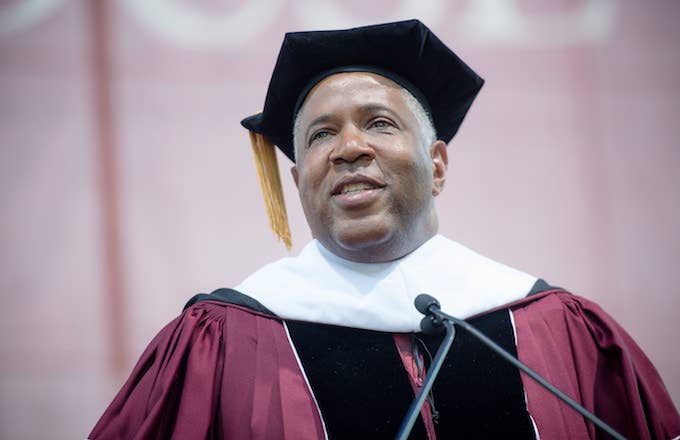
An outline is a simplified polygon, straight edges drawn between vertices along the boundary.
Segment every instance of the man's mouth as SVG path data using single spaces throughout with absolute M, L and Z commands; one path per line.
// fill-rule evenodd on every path
M 332 191 L 332 195 L 343 195 L 355 193 L 368 190 L 379 189 L 385 186 L 382 182 L 373 178 L 365 176 L 356 175 L 354 176 L 348 176 L 336 184 Z
M 379 196 L 380 190 L 386 186 L 382 181 L 371 177 L 359 175 L 347 176 L 335 185 L 331 193 L 334 200 L 341 206 L 347 209 L 359 208 L 375 201 Z
M 349 183 L 341 186 L 337 194 L 351 194 L 360 192 L 366 190 L 375 189 L 375 186 L 367 182 L 359 182 L 355 183 Z

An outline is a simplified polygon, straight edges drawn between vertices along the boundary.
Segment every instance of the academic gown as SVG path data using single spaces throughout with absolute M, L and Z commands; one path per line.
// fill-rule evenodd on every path
M 89 439 L 268 439 L 322 439 L 331 428 L 342 433 L 343 426 L 324 426 L 318 403 L 300 363 L 285 322 L 256 308 L 202 298 L 162 330 L 145 350 L 130 377 L 91 433 Z M 649 439 L 675 439 L 680 433 L 680 418 L 655 368 L 627 333 L 594 303 L 554 288 L 528 297 L 509 306 L 477 317 L 474 321 L 494 313 L 511 311 L 517 338 L 517 353 L 522 361 L 628 438 Z M 523 374 L 521 380 L 526 395 L 527 409 L 542 439 L 591 439 L 608 437 Z M 379 427 L 385 423 L 380 394 L 394 391 L 367 386 L 371 399 L 378 404 L 376 408 L 360 408 L 367 412 L 363 418 Z M 410 401 L 406 401 L 399 411 L 391 415 L 391 428 L 365 434 L 393 438 Z M 493 406 L 511 405 L 517 412 L 517 402 L 499 401 L 494 395 L 472 396 L 461 395 L 460 402 L 485 400 Z M 413 384 L 419 383 L 418 371 L 405 355 L 401 366 L 404 376 Z M 438 426 L 432 423 L 430 410 L 422 412 L 418 424 L 430 427 L 430 438 L 438 433 Z M 499 427 L 512 439 L 512 428 L 534 439 L 533 429 L 528 433 L 520 420 L 511 428 Z M 400 353 L 410 335 L 392 335 L 394 352 Z M 364 365 L 366 371 L 349 373 L 348 377 L 359 375 L 379 377 L 385 373 Z M 474 438 L 492 438 L 488 426 L 479 430 Z M 468 371 L 476 371 L 483 377 L 488 373 L 484 365 L 473 365 Z M 435 405 L 440 407 L 447 397 L 435 393 Z M 422 427 L 414 431 L 414 437 L 428 438 Z M 477 419 L 497 419 L 493 414 L 480 414 Z M 450 417 L 440 409 L 439 420 Z M 450 411 L 463 411 L 453 404 Z M 453 359 L 454 363 L 476 361 Z M 327 330 L 332 326 L 314 324 Z
M 92 431 L 89 439 L 213 438 L 256 439 L 393 438 L 408 407 L 423 381 L 432 354 L 436 351 L 442 336 L 426 336 L 415 331 L 399 332 L 282 318 L 249 294 L 225 288 L 210 295 L 196 295 L 180 316 L 162 329 L 145 350 L 127 382 Z M 680 434 L 680 418 L 654 367 L 627 333 L 595 304 L 537 279 L 525 297 L 467 317 L 469 321 L 548 380 L 628 438 L 674 438 Z M 559 439 L 604 438 L 608 437 L 527 377 L 512 368 L 470 336 L 460 330 L 410 438 L 530 438 Z M 440 245 L 449 250 L 449 242 L 431 243 L 429 253 Z M 247 293 L 266 299 L 256 288 Z M 481 269 L 465 266 L 466 273 Z M 407 269 L 398 277 L 409 278 Z M 263 272 L 270 279 L 273 271 Z

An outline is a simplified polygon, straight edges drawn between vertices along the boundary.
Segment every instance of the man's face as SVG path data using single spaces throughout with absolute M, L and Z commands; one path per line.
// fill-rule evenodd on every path
M 360 72 L 331 75 L 315 86 L 307 97 L 299 113 L 296 135 L 297 162 L 292 171 L 306 217 L 314 237 L 335 254 L 354 261 L 374 262 L 394 260 L 412 251 L 437 232 L 437 221 L 433 200 L 443 185 L 446 167 L 446 146 L 441 140 L 426 146 L 418 119 L 409 106 L 401 88 L 390 80 L 374 74 Z

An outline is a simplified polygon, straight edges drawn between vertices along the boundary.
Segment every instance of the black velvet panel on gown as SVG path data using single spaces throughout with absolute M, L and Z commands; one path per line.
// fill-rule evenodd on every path
M 330 439 L 369 438 L 389 439 L 394 438 L 414 395 L 393 340 L 393 334 L 311 323 L 288 322 L 289 331 L 321 410 Z M 433 387 L 434 408 L 439 413 L 435 427 L 438 438 L 496 438 L 535 439 L 533 427 L 526 408 L 521 380 L 518 371 L 463 330 L 458 330 L 451 349 Z M 516 355 L 514 335 L 508 310 L 501 310 L 475 319 L 470 322 L 512 354 Z M 427 336 L 419 333 L 415 335 L 429 367 L 425 346 L 433 357 L 443 336 Z M 419 418 L 414 428 L 411 438 L 426 439 L 425 426 Z

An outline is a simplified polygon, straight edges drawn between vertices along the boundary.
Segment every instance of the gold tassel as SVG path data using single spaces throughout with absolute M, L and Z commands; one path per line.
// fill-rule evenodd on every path
M 269 219 L 271 229 L 285 245 L 289 251 L 292 246 L 292 241 L 283 194 L 282 185 L 278 166 L 278 162 L 274 145 L 263 135 L 249 130 L 249 134 L 264 200 L 267 214 Z

